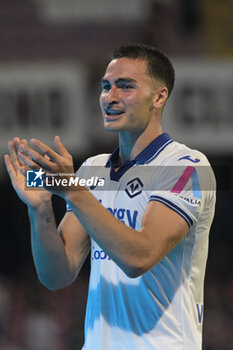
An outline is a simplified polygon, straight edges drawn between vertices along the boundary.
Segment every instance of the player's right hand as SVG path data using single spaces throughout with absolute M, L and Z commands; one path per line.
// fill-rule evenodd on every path
M 26 179 L 25 181 L 26 166 L 23 162 L 18 156 L 19 147 L 21 142 L 19 138 L 15 137 L 14 139 L 9 141 L 8 144 L 9 154 L 4 155 L 5 164 L 11 180 L 13 186 L 20 199 L 27 205 L 35 208 L 44 202 L 51 200 L 51 193 L 44 189 L 39 189 L 35 190 L 26 189 Z

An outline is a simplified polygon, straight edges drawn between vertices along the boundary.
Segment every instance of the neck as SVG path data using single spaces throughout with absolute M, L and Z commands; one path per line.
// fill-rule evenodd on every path
M 134 159 L 137 155 L 143 151 L 152 141 L 160 135 L 162 134 L 162 129 L 160 125 L 159 127 L 155 128 L 147 127 L 144 131 L 136 133 L 128 132 L 120 132 L 119 137 L 119 147 L 121 164 L 125 161 Z

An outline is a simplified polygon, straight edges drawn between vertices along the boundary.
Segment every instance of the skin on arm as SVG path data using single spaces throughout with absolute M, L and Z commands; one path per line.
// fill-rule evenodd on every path
M 162 258 L 168 254 L 171 250 L 184 236 L 188 230 L 188 225 L 184 219 L 178 214 L 163 204 L 158 202 L 150 202 L 143 217 L 141 230 L 137 231 L 127 226 L 116 218 L 106 210 L 88 190 L 78 186 L 74 186 L 71 188 L 62 190 L 54 188 L 48 188 L 54 193 L 62 197 L 69 204 L 72 211 L 86 231 L 99 245 L 122 269 L 129 277 L 136 277 L 146 272 L 159 262 Z M 49 172 L 58 172 L 58 169 L 62 169 L 67 162 L 68 158 L 68 152 L 66 151 L 59 138 L 56 138 L 57 148 L 61 150 L 60 155 L 58 155 L 46 145 L 34 139 L 34 144 L 45 154 L 52 156 L 53 162 L 49 161 L 26 145 L 22 147 L 23 154 L 22 159 L 30 166 L 35 166 L 31 160 L 27 160 L 28 156 L 33 159 Z
M 6 166 L 13 186 L 20 199 L 28 206 L 29 215 L 31 226 L 31 240 L 33 256 L 36 268 L 40 281 L 50 289 L 54 290 L 62 288 L 71 283 L 77 275 L 89 251 L 89 237 L 74 215 L 71 213 L 67 213 L 61 223 L 57 231 L 51 200 L 51 194 L 46 190 L 26 190 L 25 185 L 25 164 L 18 156 L 19 148 L 21 143 L 19 138 L 15 138 L 9 142 L 9 153 L 4 157 Z M 73 247 L 75 247 L 76 256 L 74 257 Z M 26 139 L 22 144 L 27 145 Z M 44 157 L 48 160 L 47 156 Z
M 76 191 L 67 195 L 67 200 L 74 213 L 79 219 L 82 224 L 93 238 L 99 245 L 122 269 L 128 276 L 133 278 L 141 275 L 149 270 L 154 266 L 174 248 L 186 234 L 189 228 L 185 220 L 178 214 L 160 202 L 150 202 L 143 216 L 141 230 L 137 231 L 127 226 L 112 215 L 87 191 Z
M 62 239 L 65 247 L 65 250 L 70 262 L 70 265 L 73 270 L 74 279 L 76 278 L 87 256 L 90 251 L 91 245 L 90 237 L 79 221 L 72 212 L 67 212 L 61 222 L 58 228 L 58 232 Z
M 34 208 L 29 208 L 29 215 L 31 226 L 31 241 L 33 258 L 39 279 L 47 288 L 54 291 L 71 284 L 77 276 L 90 249 L 90 239 L 86 232 L 76 218 L 71 212 L 66 213 L 57 230 L 52 207 L 51 202 L 42 204 L 40 207 Z

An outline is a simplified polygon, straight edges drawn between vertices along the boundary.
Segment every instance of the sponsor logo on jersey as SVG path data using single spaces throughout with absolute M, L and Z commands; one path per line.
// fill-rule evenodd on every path
M 179 196 L 179 198 L 180 198 L 188 202 L 189 204 L 196 205 L 200 206 L 201 205 L 201 201 L 200 200 L 196 198 L 188 197 Z
M 106 209 L 118 219 L 127 225 L 134 229 L 135 229 L 136 225 L 137 215 L 138 217 L 138 211 L 136 210 L 133 211 L 133 210 L 122 208 L 115 208 L 113 209 L 109 207 L 109 208 Z
M 178 159 L 178 161 L 184 159 L 188 160 L 194 163 L 196 163 L 200 162 L 200 159 L 198 158 L 194 158 L 194 159 L 190 157 L 192 156 L 188 155 L 186 156 L 184 156 Z
M 111 260 L 111 258 L 98 246 L 99 247 L 95 247 L 93 244 L 92 250 L 92 254 L 91 259 L 94 260 Z
M 122 208 L 115 208 L 107 207 L 106 209 L 113 215 L 118 219 L 130 227 L 134 229 L 136 228 L 136 222 L 138 214 L 138 210 L 133 210 Z M 91 259 L 94 260 L 111 260 L 111 258 L 99 247 L 93 246 L 92 249 L 92 255 Z M 99 202 L 102 203 L 102 199 L 99 199 Z
M 198 322 L 201 323 L 203 319 L 203 315 L 204 305 L 202 304 L 196 304 L 198 317 Z
M 125 189 L 125 191 L 130 198 L 132 198 L 140 194 L 141 193 L 143 188 L 143 184 L 139 178 L 138 177 L 134 179 L 133 179 L 127 183 L 127 185 Z
M 39 170 L 27 170 L 26 175 L 26 187 L 30 188 L 37 187 L 43 187 L 43 184 L 45 172 L 41 169 Z
M 136 222 L 138 214 L 138 212 L 137 210 L 133 210 L 122 208 L 115 208 L 107 207 L 106 209 L 113 215 L 118 219 L 130 227 L 134 229 L 136 228 Z M 99 201 L 102 205 L 102 201 L 100 198 Z

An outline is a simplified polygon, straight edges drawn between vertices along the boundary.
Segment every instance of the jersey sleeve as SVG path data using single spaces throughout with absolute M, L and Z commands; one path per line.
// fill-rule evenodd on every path
M 197 222 L 202 212 L 208 197 L 215 187 L 215 179 L 211 168 L 208 162 L 202 161 L 200 159 L 200 164 L 196 165 L 187 160 L 173 166 L 164 166 L 155 172 L 152 178 L 152 186 L 153 190 L 151 191 L 149 201 L 157 201 L 162 203 L 180 215 L 188 224 L 189 228 Z

